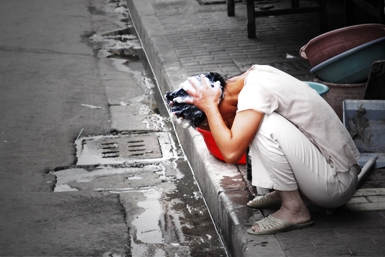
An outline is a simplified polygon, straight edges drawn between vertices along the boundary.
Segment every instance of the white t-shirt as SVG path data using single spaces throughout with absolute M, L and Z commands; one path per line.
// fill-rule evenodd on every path
M 313 89 L 307 84 L 275 68 L 265 65 L 254 65 L 246 78 L 244 86 L 239 95 L 238 102 L 238 112 L 251 109 L 264 113 L 268 115 L 273 112 L 277 112 L 298 127 L 301 132 L 320 150 L 322 154 L 331 166 L 337 172 L 345 172 L 349 171 L 350 167 L 357 163 L 360 154 L 353 141 L 350 135 L 334 111 L 326 101 Z

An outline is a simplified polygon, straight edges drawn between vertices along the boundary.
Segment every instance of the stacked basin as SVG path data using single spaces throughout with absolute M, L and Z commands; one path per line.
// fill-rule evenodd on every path
M 372 63 L 375 61 L 385 59 L 385 25 L 381 24 L 362 24 L 334 30 L 316 37 L 311 40 L 304 46 L 300 50 L 300 57 L 307 59 L 312 67 L 311 72 L 317 75 L 320 80 L 332 83 L 359 83 L 366 80 L 370 71 Z
M 373 63 L 379 60 L 385 60 L 385 25 L 381 24 L 361 24 L 331 31 L 320 35 L 312 39 L 305 45 L 299 51 L 301 57 L 309 62 L 311 67 L 311 73 L 316 75 L 315 81 L 328 86 L 330 91 L 323 97 L 334 110 L 342 122 L 342 102 L 346 99 L 362 99 L 364 95 L 367 80 Z

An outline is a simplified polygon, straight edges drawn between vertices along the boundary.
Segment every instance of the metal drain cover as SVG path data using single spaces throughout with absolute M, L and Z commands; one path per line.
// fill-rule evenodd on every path
M 145 135 L 137 135 L 128 137 L 112 138 L 104 138 L 98 141 L 89 142 L 94 144 L 100 151 L 103 158 L 115 158 L 119 157 L 128 158 L 158 158 L 162 157 L 157 136 L 152 134 Z
M 140 162 L 146 160 L 158 160 L 164 157 L 168 158 L 172 156 L 172 146 L 170 136 L 166 133 L 146 133 L 142 134 L 133 134 L 114 136 L 101 136 L 82 138 L 77 141 L 77 165 L 109 164 L 117 164 L 127 162 Z

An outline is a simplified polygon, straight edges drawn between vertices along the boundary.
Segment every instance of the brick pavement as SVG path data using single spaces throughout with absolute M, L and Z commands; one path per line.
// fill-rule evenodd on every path
M 208 1 L 186 0 L 127 0 L 128 7 L 153 69 L 162 93 L 175 89 L 187 76 L 207 71 L 216 71 L 223 74 L 232 75 L 245 70 L 253 64 L 270 64 L 302 80 L 311 80 L 315 77 L 309 72 L 310 67 L 306 61 L 299 58 L 298 53 L 300 47 L 319 34 L 318 18 L 316 14 L 289 15 L 257 18 L 257 39 L 247 39 L 245 2 L 236 2 L 235 17 L 227 17 L 225 4 L 221 3 L 206 5 L 200 4 Z M 269 214 L 273 210 L 251 210 L 244 206 L 248 199 L 252 197 L 249 183 L 246 178 L 244 165 L 226 165 L 207 154 L 207 150 L 200 135 L 192 129 L 186 130 L 176 126 L 180 141 L 195 173 L 195 177 L 201 188 L 215 223 L 228 249 L 230 255 L 235 256 L 363 256 L 385 256 L 385 213 L 383 206 L 385 177 L 382 169 L 376 170 L 362 186 L 357 195 L 346 208 L 340 208 L 331 213 L 310 205 L 315 225 L 307 229 L 270 236 L 252 236 L 246 234 L 246 229 L 252 225 L 253 221 Z M 329 29 L 339 28 L 343 19 L 342 1 L 329 1 Z M 373 192 L 372 188 L 379 189 Z
M 178 59 L 187 73 L 191 75 L 209 70 L 214 70 L 222 74 L 227 74 L 231 75 L 243 71 L 255 63 L 264 64 L 271 64 L 295 75 L 307 78 L 312 77 L 309 71 L 308 63 L 298 57 L 298 49 L 319 33 L 316 29 L 319 23 L 312 13 L 299 16 L 273 17 L 264 17 L 259 19 L 258 25 L 257 39 L 253 40 L 248 39 L 246 35 L 246 16 L 226 17 L 225 5 L 208 5 L 191 8 L 184 7 L 185 10 L 177 12 L 174 8 L 164 10 L 158 7 L 156 14 L 163 28 L 177 55 Z M 236 12 L 240 14 L 245 13 L 245 5 L 239 2 L 236 6 Z M 287 54 L 297 57 L 293 60 L 286 58 Z M 191 15 L 185 15 L 186 12 L 191 12 Z M 201 7 L 199 11 L 194 10 Z

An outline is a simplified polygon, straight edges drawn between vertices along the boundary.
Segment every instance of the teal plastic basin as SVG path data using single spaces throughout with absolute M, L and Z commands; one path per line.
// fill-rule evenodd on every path
M 325 95 L 329 90 L 329 87 L 323 84 L 315 82 L 305 81 L 304 82 L 306 83 L 312 88 L 317 91 L 317 93 L 321 96 Z
M 320 79 L 327 82 L 347 84 L 363 82 L 367 80 L 373 62 L 385 59 L 385 37 L 380 38 L 361 45 L 338 55 L 319 64 L 310 70 L 311 72 L 316 74 Z

